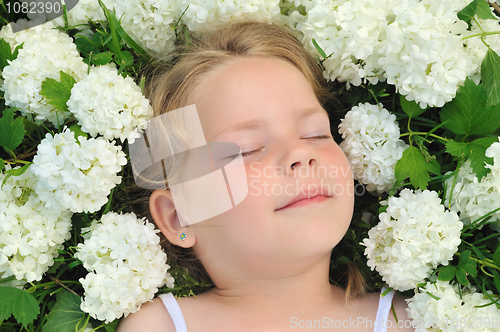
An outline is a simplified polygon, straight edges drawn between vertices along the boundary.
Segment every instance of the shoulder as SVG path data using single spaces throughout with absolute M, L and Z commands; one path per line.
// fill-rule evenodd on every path
M 404 296 L 397 292 L 393 297 L 392 304 L 397 317 L 397 323 L 391 308 L 389 315 L 389 320 L 392 322 L 388 324 L 387 332 L 414 332 L 415 328 L 413 327 L 412 320 L 409 318 L 406 310 L 408 306 L 406 299 L 412 298 L 408 296 Z
M 167 332 L 176 332 L 175 326 L 170 316 L 161 299 L 156 298 L 151 302 L 144 303 L 138 311 L 132 314 L 130 314 L 125 318 L 121 320 L 115 332 L 128 332 L 145 331 L 154 332 L 158 331 Z

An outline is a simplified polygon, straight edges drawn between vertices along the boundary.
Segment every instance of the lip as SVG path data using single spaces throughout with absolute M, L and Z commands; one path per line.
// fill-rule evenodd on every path
M 307 191 L 302 192 L 294 198 L 281 207 L 274 211 L 278 211 L 289 208 L 303 206 L 311 204 L 323 202 L 325 200 L 330 197 L 325 190 L 322 189 L 321 192 L 316 192 L 313 194 Z

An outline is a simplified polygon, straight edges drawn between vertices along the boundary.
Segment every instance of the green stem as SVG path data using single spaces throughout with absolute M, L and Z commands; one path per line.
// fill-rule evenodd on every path
M 448 143 L 449 139 L 430 133 L 424 132 L 415 132 L 409 131 L 411 132 L 405 133 L 400 135 L 400 137 L 416 135 L 424 135 L 433 137 L 441 140 Z
M 469 257 L 469 259 L 473 260 L 482 265 L 485 266 L 498 270 L 500 270 L 500 267 L 497 266 L 486 261 L 480 260 L 473 257 Z M 458 252 L 457 251 L 454 255 L 460 256 L 460 253 Z M 486 260 L 488 260 L 487 258 Z
M 375 100 L 377 104 L 377 106 L 381 107 L 380 106 L 379 104 L 380 104 L 375 94 L 374 94 L 373 90 L 369 89 L 368 89 L 370 93 L 371 93 Z
M 50 281 L 52 282 L 48 282 L 40 284 L 32 284 L 32 288 L 31 286 L 27 291 L 29 293 L 31 293 L 35 291 L 40 288 L 44 288 L 50 286 L 56 286 L 58 283 L 55 281 Z M 64 284 L 76 284 L 80 285 L 81 284 L 77 281 L 71 280 L 63 281 L 59 280 L 59 283 Z
M 30 162 L 22 160 L 15 159 L 12 161 L 3 161 L 6 163 L 11 164 L 13 165 L 18 163 L 25 164 L 30 164 Z
M 411 131 L 408 133 L 406 133 L 399 135 L 400 137 L 407 136 L 417 135 L 421 135 L 430 136 L 441 140 L 447 142 L 449 141 L 449 139 L 439 136 L 435 134 L 431 134 L 423 132 L 417 131 Z
M 487 32 L 485 31 L 484 30 L 481 26 L 479 22 L 475 16 L 474 18 L 473 18 L 475 22 L 479 28 L 482 32 L 483 33 Z
M 468 36 L 462 37 L 462 40 L 464 40 L 476 37 L 482 37 L 488 35 L 500 34 L 500 31 L 493 31 L 489 32 L 485 32 L 474 34 Z

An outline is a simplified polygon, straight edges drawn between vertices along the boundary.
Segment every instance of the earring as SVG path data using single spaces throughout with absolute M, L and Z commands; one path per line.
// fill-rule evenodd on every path
M 183 232 L 180 236 L 180 238 L 183 242 L 184 241 L 187 235 L 184 233 Z

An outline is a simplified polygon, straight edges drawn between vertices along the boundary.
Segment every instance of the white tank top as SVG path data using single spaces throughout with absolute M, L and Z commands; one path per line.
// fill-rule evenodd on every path
M 162 294 L 158 297 L 162 300 L 172 319 L 176 329 L 176 332 L 187 332 L 187 327 L 183 315 L 175 297 L 170 293 Z M 396 291 L 392 290 L 389 293 L 379 299 L 379 303 L 375 321 L 374 324 L 374 328 L 373 332 L 387 332 L 387 321 L 388 319 L 393 297 Z M 381 295 L 387 288 L 385 285 L 381 290 Z

